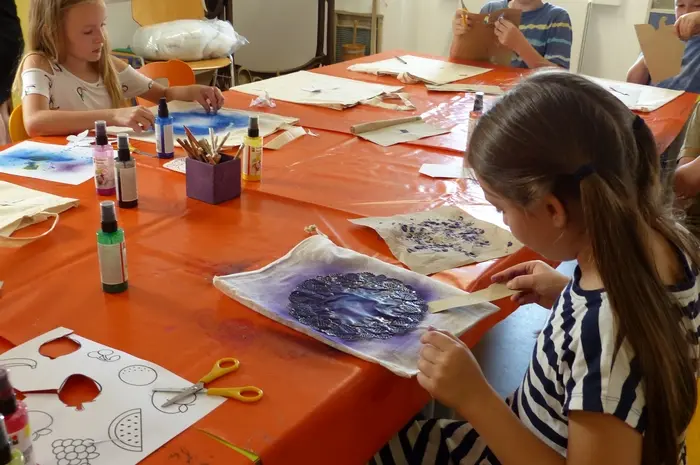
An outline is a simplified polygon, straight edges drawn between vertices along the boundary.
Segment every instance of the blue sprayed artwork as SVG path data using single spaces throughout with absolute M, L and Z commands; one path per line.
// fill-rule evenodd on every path
M 427 303 L 416 290 L 400 281 L 386 276 L 365 272 L 359 273 L 334 274 L 308 279 L 300 284 L 289 296 L 289 314 L 303 324 L 324 334 L 348 341 L 367 339 L 387 339 L 410 332 L 422 321 L 428 308 Z
M 89 148 L 79 147 L 73 147 L 24 141 L 0 152 L 0 172 L 15 175 L 76 185 L 91 179 L 94 175 L 94 171 L 92 159 L 92 152 Z
M 191 130 L 194 136 L 199 137 L 209 136 L 209 128 L 220 134 L 239 129 L 243 129 L 248 127 L 249 120 L 248 116 L 231 112 L 221 112 L 216 114 L 212 113 L 208 114 L 202 109 L 185 112 L 170 112 L 173 119 L 173 131 L 176 136 L 185 136 L 184 126 Z
M 426 220 L 416 224 L 399 224 L 406 240 L 411 243 L 407 249 L 408 253 L 429 252 L 439 253 L 456 252 L 462 253 L 472 258 L 476 258 L 478 252 L 472 249 L 490 246 L 490 242 L 485 236 L 485 230 L 474 226 L 474 221 L 465 221 L 464 216 L 453 219 L 437 220 Z

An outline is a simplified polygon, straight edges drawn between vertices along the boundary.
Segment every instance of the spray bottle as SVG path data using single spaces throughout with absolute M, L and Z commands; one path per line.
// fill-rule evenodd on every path
M 118 203 L 120 208 L 135 208 L 138 204 L 138 197 L 136 177 L 136 166 L 130 152 L 128 135 L 124 134 L 118 134 L 118 155 L 116 163 L 116 182 Z
M 166 98 L 162 97 L 159 101 L 158 110 L 158 114 L 155 123 L 156 146 L 156 150 L 158 158 L 169 159 L 174 157 L 174 152 L 173 118 L 169 115 L 169 111 Z
M 484 92 L 478 92 L 475 94 L 475 98 L 473 110 L 470 112 L 469 117 L 467 135 L 467 145 L 471 142 L 472 135 L 474 130 L 477 125 L 479 120 L 483 114 L 484 100 Z M 463 165 L 464 169 L 468 168 L 468 163 L 466 153 L 464 155 Z
M 125 235 L 123 229 L 119 228 L 117 222 L 115 204 L 113 201 L 104 201 L 100 203 L 101 211 L 101 229 L 97 231 L 98 253 L 101 279 L 103 291 L 109 293 L 119 293 L 128 290 L 128 273 L 126 255 Z
M 260 181 L 262 176 L 263 141 L 259 134 L 259 122 L 257 116 L 251 116 L 249 122 L 248 135 L 244 138 L 242 179 L 246 181 Z
M 96 121 L 95 126 L 96 139 L 93 151 L 93 160 L 95 172 L 95 182 L 98 195 L 108 196 L 114 195 L 116 191 L 115 182 L 114 151 L 108 140 L 105 121 Z
M 5 424 L 4 417 L 0 414 L 0 465 L 25 465 L 24 456 L 19 450 L 12 450 L 12 446 Z
M 9 379 L 9 372 L 5 369 L 0 367 L 0 413 L 4 418 L 4 426 L 10 438 L 13 450 L 18 452 L 24 457 L 24 462 L 28 465 L 36 465 L 33 448 L 32 439 L 29 423 L 28 409 L 25 403 L 16 399 L 15 393 Z

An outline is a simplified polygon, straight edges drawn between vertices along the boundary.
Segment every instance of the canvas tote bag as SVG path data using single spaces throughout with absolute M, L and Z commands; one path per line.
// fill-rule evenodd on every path
M 78 199 L 65 198 L 26 188 L 6 182 L 0 180 L 0 247 L 16 248 L 30 243 L 49 234 L 55 229 L 59 218 L 58 214 L 79 204 Z M 53 223 L 48 230 L 36 236 L 30 237 L 14 238 L 10 236 L 16 231 L 33 224 L 45 221 L 51 217 Z

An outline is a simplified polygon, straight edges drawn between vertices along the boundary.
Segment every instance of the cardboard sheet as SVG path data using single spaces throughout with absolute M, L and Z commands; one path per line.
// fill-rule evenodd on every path
M 388 86 L 303 71 L 284 75 L 235 87 L 235 91 L 253 95 L 265 95 L 266 91 L 271 98 L 294 103 L 326 107 L 338 110 L 348 108 L 383 94 L 395 93 L 402 89 L 402 86 Z
M 115 348 L 108 347 L 77 335 L 67 328 L 57 328 L 4 353 L 0 358 L 0 366 L 10 369 L 10 379 L 14 387 L 24 393 L 31 417 L 42 419 L 32 424 L 33 431 L 41 433 L 33 444 L 38 464 L 91 465 L 132 465 L 140 462 L 157 449 L 222 404 L 227 399 L 196 394 L 170 407 L 160 407 L 172 394 L 151 392 L 154 387 L 169 388 L 189 387 L 192 383 L 150 362 L 139 359 Z M 97 399 L 83 405 L 81 411 L 66 407 L 56 394 L 32 394 L 33 391 L 58 390 L 69 377 L 78 374 L 85 376 L 96 382 L 101 389 Z M 40 345 L 66 336 L 81 346 L 76 352 L 54 359 L 39 354 Z
M 674 100 L 685 92 L 668 89 L 636 84 L 587 76 L 583 76 L 603 87 L 620 100 L 631 110 L 647 113 L 655 111 Z
M 464 307 L 456 311 L 439 314 L 425 313 L 419 327 L 412 331 L 386 339 L 365 339 L 349 341 L 327 335 L 297 321 L 289 312 L 290 296 L 300 283 L 315 277 L 341 273 L 360 273 L 367 272 L 396 279 L 413 288 L 426 302 L 467 295 L 464 291 L 418 274 L 336 245 L 324 236 L 317 235 L 304 240 L 285 256 L 259 270 L 214 278 L 214 285 L 228 296 L 257 312 L 339 350 L 365 360 L 380 364 L 400 376 L 408 377 L 416 374 L 421 335 L 427 326 L 431 326 L 460 335 L 482 319 L 498 310 L 496 306 L 486 303 Z
M 168 106 L 174 121 L 173 127 L 175 138 L 187 139 L 183 126 L 187 126 L 198 139 L 209 138 L 209 128 L 214 128 L 216 137 L 223 138 L 230 131 L 230 135 L 223 146 L 228 148 L 240 145 L 247 131 L 250 116 L 259 116 L 260 137 L 265 137 L 279 130 L 282 126 L 297 123 L 299 118 L 281 116 L 267 113 L 260 113 L 241 110 L 221 109 L 215 114 L 207 114 L 199 103 L 187 102 L 170 102 Z M 108 127 L 107 129 L 109 134 L 127 133 L 131 139 L 154 143 L 156 140 L 154 131 L 135 133 L 128 128 Z M 149 108 L 153 113 L 157 115 L 157 107 Z M 174 145 L 179 146 L 176 140 Z
M 514 295 L 518 292 L 507 288 L 505 285 L 496 283 L 487 288 L 474 292 L 464 296 L 453 297 L 436 301 L 430 302 L 429 305 L 430 312 L 435 313 L 439 313 L 448 310 L 460 308 L 464 306 L 476 305 L 485 302 L 491 302 Z
M 434 178 L 449 179 L 457 179 L 472 178 L 474 177 L 470 169 L 465 169 L 462 163 L 453 163 L 449 164 L 423 164 L 418 173 Z
M 421 119 L 416 121 L 407 122 L 357 134 L 359 137 L 385 147 L 394 145 L 400 143 L 410 142 L 433 136 L 449 133 L 452 129 L 446 129 L 427 123 Z
M 495 11 L 489 14 L 481 14 L 467 13 L 473 24 L 472 28 L 461 37 L 460 48 L 461 56 L 465 59 L 470 60 L 491 62 L 491 63 L 510 67 L 513 56 L 513 52 L 501 44 L 496 37 L 494 23 L 502 16 L 511 22 L 516 26 L 519 26 L 521 21 L 521 10 L 507 8 Z
M 380 75 L 398 76 L 405 73 L 419 81 L 435 85 L 445 84 L 475 76 L 489 72 L 492 69 L 459 64 L 409 55 L 404 55 L 399 58 L 394 58 L 371 63 L 352 64 L 348 69 L 352 71 Z
M 375 229 L 388 245 L 393 255 L 413 271 L 427 275 L 477 262 L 480 262 L 509 255 L 522 247 L 521 243 L 508 231 L 494 224 L 477 219 L 456 207 L 447 206 L 428 211 L 385 217 L 354 219 L 349 221 L 355 224 Z
M 294 140 L 295 140 L 307 134 L 305 129 L 301 127 L 293 127 L 286 130 L 265 144 L 264 147 L 265 149 L 274 150 L 278 150 Z
M 501 95 L 506 92 L 501 87 L 494 85 L 463 84 L 446 84 L 444 85 L 427 85 L 426 87 L 428 91 L 433 92 L 483 92 L 484 94 L 495 95 Z
M 657 83 L 669 78 L 673 77 L 679 74 L 681 70 L 682 60 L 685 49 L 685 43 L 677 36 L 674 25 L 666 25 L 666 17 L 662 17 L 660 21 L 658 29 L 656 29 L 650 24 L 639 24 L 635 25 L 636 34 L 648 69 L 653 83 Z

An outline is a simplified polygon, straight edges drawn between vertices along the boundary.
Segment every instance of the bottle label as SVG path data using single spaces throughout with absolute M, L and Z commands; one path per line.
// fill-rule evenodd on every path
M 12 449 L 20 452 L 23 456 L 25 465 L 36 465 L 36 464 L 31 436 L 31 432 L 30 425 L 28 425 L 21 430 L 9 434 L 12 445 Z
M 160 125 L 162 124 L 155 124 L 156 146 L 156 150 L 158 154 L 162 154 L 171 155 L 174 153 L 174 141 L 173 124 Z
M 243 161 L 243 178 L 249 180 L 257 180 L 261 179 L 262 171 L 262 159 L 263 147 L 250 147 L 246 145 L 244 148 Z
M 116 169 L 117 183 L 117 197 L 119 201 L 129 202 L 137 200 L 138 196 L 136 178 L 136 167 L 127 167 L 127 168 L 120 166 L 123 164 L 118 164 Z
M 93 160 L 95 172 L 95 184 L 98 189 L 111 189 L 115 187 L 115 182 L 114 159 L 111 157 L 94 157 Z
M 98 244 L 98 256 L 100 268 L 101 283 L 109 285 L 118 285 L 128 281 L 128 273 L 126 257 L 126 247 L 125 242 L 118 244 Z

